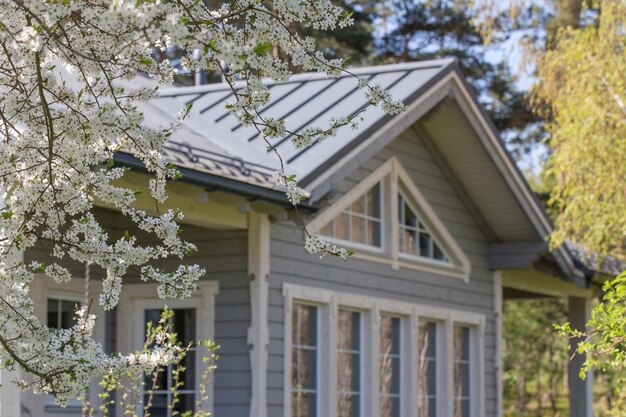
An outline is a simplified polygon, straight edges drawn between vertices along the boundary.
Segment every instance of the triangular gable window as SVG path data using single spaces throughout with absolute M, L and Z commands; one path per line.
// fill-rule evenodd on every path
M 356 257 L 361 256 L 367 259 L 390 263 L 393 268 L 404 267 L 453 276 L 468 280 L 471 267 L 469 260 L 433 209 L 396 158 L 392 157 L 344 195 L 307 225 L 308 231 L 313 234 L 319 234 L 340 245 L 356 248 Z
M 382 243 L 382 235 L 381 184 L 377 183 L 345 208 L 319 231 L 320 234 L 334 239 L 375 247 L 381 247 Z
M 402 194 L 398 192 L 398 201 L 399 247 L 401 253 L 406 255 L 422 257 L 444 262 L 450 262 L 439 244 L 423 221 L 421 221 L 416 211 Z

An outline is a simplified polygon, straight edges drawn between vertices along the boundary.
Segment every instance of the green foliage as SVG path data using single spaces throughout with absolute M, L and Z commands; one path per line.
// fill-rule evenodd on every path
M 457 59 L 466 78 L 476 91 L 479 100 L 502 135 L 511 145 L 511 149 L 519 156 L 529 149 L 527 143 L 539 141 L 543 136 L 543 130 L 538 126 L 539 120 L 532 112 L 527 94 L 516 87 L 514 78 L 506 62 L 494 62 L 487 59 L 487 40 L 473 20 L 476 16 L 476 9 L 472 2 L 457 0 L 388 0 L 381 8 L 378 19 L 381 23 L 383 34 L 377 43 L 377 62 L 402 62 L 449 57 L 453 57 Z
M 591 318 L 587 324 L 589 330 L 585 332 L 573 329 L 569 323 L 557 327 L 559 331 L 563 336 L 577 341 L 576 353 L 585 356 L 585 362 L 580 371 L 580 377 L 585 378 L 587 372 L 593 368 L 604 386 L 604 395 L 606 399 L 601 415 L 614 417 L 626 415 L 626 392 L 622 389 L 626 383 L 626 315 L 626 273 L 623 273 L 616 278 L 605 283 L 603 289 L 605 293 L 601 303 L 593 309 Z
M 624 27 L 626 23 L 626 3 L 616 0 L 606 0 L 601 3 L 601 13 L 597 24 L 580 29 L 561 30 L 556 37 L 555 48 L 544 55 L 537 65 L 541 82 L 534 93 L 536 108 L 550 121 L 547 125 L 553 154 L 548 167 L 556 182 L 550 203 L 559 211 L 555 222 L 556 230 L 552 238 L 553 245 L 560 245 L 567 239 L 573 240 L 595 252 L 607 255 L 623 255 L 626 226 L 626 196 L 623 185 L 626 172 L 626 61 Z
M 544 416 L 567 415 L 568 409 L 567 395 L 563 382 L 568 359 L 567 344 L 553 329 L 553 323 L 563 323 L 567 316 L 565 304 L 562 299 L 526 299 L 506 301 L 503 319 L 503 335 L 504 339 L 503 364 L 504 411 L 506 416 Z
M 593 311 L 588 324 L 590 331 L 586 332 L 572 329 L 569 323 L 559 327 L 561 333 L 571 338 L 580 338 L 576 352 L 585 355 L 586 359 L 583 367 L 580 372 L 580 376 L 584 378 L 586 372 L 593 368 L 597 368 L 601 370 L 626 368 L 626 302 L 626 273 L 623 273 L 616 278 L 605 283 L 604 288 L 605 294 L 601 303 Z
M 98 414 L 103 417 L 111 416 L 111 412 L 117 405 L 122 411 L 122 417 L 149 417 L 151 408 L 154 400 L 152 391 L 164 388 L 157 385 L 164 372 L 171 372 L 173 385 L 170 389 L 172 394 L 172 402 L 166 406 L 172 411 L 172 416 L 189 417 L 209 417 L 210 413 L 202 409 L 202 405 L 207 399 L 207 388 L 210 383 L 210 376 L 216 367 L 215 362 L 219 358 L 216 353 L 219 347 L 210 341 L 194 342 L 183 346 L 177 339 L 177 334 L 170 332 L 169 326 L 173 318 L 173 311 L 165 306 L 158 324 L 147 323 L 146 338 L 142 350 L 135 353 L 137 355 L 149 355 L 156 344 L 171 343 L 180 347 L 168 368 L 157 367 L 146 372 L 128 372 L 120 378 L 118 375 L 106 375 L 100 383 L 103 392 L 99 394 L 101 401 Z M 204 365 L 199 388 L 199 397 L 195 402 L 197 410 L 180 412 L 175 408 L 180 402 L 179 390 L 185 389 L 182 374 L 185 370 L 185 358 L 193 349 L 202 354 L 202 361 Z M 83 412 L 83 416 L 94 416 L 94 410 L 86 403 Z

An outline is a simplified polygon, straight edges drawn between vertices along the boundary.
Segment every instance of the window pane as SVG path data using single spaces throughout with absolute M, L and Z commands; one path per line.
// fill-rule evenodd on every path
M 317 328 L 317 319 L 318 311 L 317 307 L 294 304 L 292 308 L 292 402 L 292 417 L 316 417 L 317 375 L 317 343 L 318 339 Z
M 338 388 L 338 417 L 356 417 L 360 416 L 360 345 L 360 323 L 361 317 L 360 313 L 340 310 L 338 316 Z
M 351 218 L 351 241 L 358 243 L 365 243 L 365 219 L 361 217 L 356 216 L 352 215 Z
M 364 197 L 363 195 L 362 197 L 360 197 L 350 206 L 350 210 L 352 213 L 365 214 L 365 207 L 363 203 Z
M 454 417 L 470 417 L 470 375 L 471 369 L 470 360 L 470 330 L 468 327 L 454 326 Z
M 378 221 L 369 220 L 367 225 L 368 233 L 368 239 L 367 244 L 374 246 L 381 246 L 381 223 Z
M 445 256 L 439 246 L 435 242 L 433 245 L 433 258 L 438 260 L 442 260 L 444 261 L 446 260 Z
M 61 320 L 60 321 L 60 327 L 63 329 L 67 329 L 71 328 L 74 323 L 75 319 L 74 314 L 77 307 L 78 303 L 71 301 L 61 301 L 60 316 Z
M 292 384 L 295 391 L 316 391 L 317 363 L 317 353 L 315 349 L 298 348 L 294 348 L 292 355 Z
M 178 401 L 174 406 L 174 410 L 182 412 L 195 410 L 196 370 L 196 351 L 190 350 L 179 365 L 174 364 L 160 370 L 156 379 L 156 391 L 154 395 L 153 406 L 150 412 L 152 416 L 171 416 L 171 410 L 167 408 L 173 401 L 170 389 L 175 386 L 174 372 L 178 371 L 178 378 L 182 385 L 179 389 L 184 392 L 179 395 Z M 170 333 L 175 333 L 179 342 L 184 346 L 196 340 L 196 308 L 187 309 L 172 309 L 173 316 L 168 324 Z M 150 322 L 153 327 L 158 326 L 163 309 L 144 309 L 144 328 Z M 154 373 L 144 375 L 146 389 L 150 390 L 154 383 Z M 144 401 L 149 397 L 147 392 L 144 397 Z
M 419 343 L 418 347 L 419 351 L 418 372 L 418 413 L 419 417 L 436 417 L 436 354 L 437 350 L 436 337 L 437 324 L 433 322 L 422 322 L 419 326 Z
M 315 348 L 317 344 L 317 307 L 298 304 L 294 304 L 292 312 L 292 344 L 299 346 L 305 346 Z
M 334 235 L 337 239 L 348 240 L 349 238 L 348 230 L 349 226 L 348 219 L 348 215 L 344 213 L 340 213 L 335 220 L 335 228 Z
M 379 376 L 380 394 L 380 415 L 384 417 L 399 417 L 400 393 L 400 320 L 399 318 L 382 315 L 380 319 L 380 372 Z
M 171 332 L 176 333 L 178 339 L 182 344 L 186 345 L 196 340 L 195 330 L 196 326 L 196 309 L 173 309 L 174 315 L 171 327 Z
M 324 227 L 320 229 L 319 234 L 325 236 L 332 236 L 332 227 L 333 221 L 331 221 L 331 222 L 324 226 Z
M 153 394 L 151 401 L 151 406 L 149 409 L 149 413 L 151 417 L 168 417 L 168 394 Z M 147 404 L 150 399 L 149 393 L 144 396 L 144 404 Z
M 417 243 L 416 245 L 417 237 L 417 232 L 413 230 L 407 229 L 401 229 L 401 233 L 403 237 L 404 246 L 402 252 L 410 254 L 417 254 Z
M 367 198 L 368 216 L 380 219 L 381 217 L 381 190 L 380 183 L 377 183 L 367 194 Z
M 404 216 L 403 223 L 404 225 L 417 228 L 418 226 L 418 220 L 416 215 L 410 207 L 405 202 L 404 212 Z
M 316 393 L 310 392 L 292 392 L 292 412 L 291 417 L 308 417 L 315 416 L 316 412 L 317 398 Z
M 382 220 L 381 215 L 381 188 L 379 183 L 358 198 L 347 207 L 328 224 L 319 230 L 319 234 L 342 240 L 379 247 L 381 246 L 382 237 L 381 224 Z
M 402 253 L 444 261 L 448 261 L 440 246 L 435 241 L 429 229 L 419 219 L 418 215 L 400 194 L 398 200 L 399 207 L 400 249 Z
M 51 328 L 59 328 L 60 324 L 59 323 L 59 300 L 53 299 L 47 299 L 47 326 Z
M 419 235 L 420 243 L 419 241 L 420 251 L 420 256 L 427 257 L 432 257 L 430 245 L 431 245 L 431 238 L 429 234 L 425 233 L 420 233 Z
M 46 321 L 48 327 L 59 329 L 69 329 L 75 324 L 75 310 L 80 307 L 81 303 L 74 301 L 54 299 L 50 299 L 47 299 L 47 316 Z
M 185 393 L 187 394 L 179 394 L 178 399 L 179 402 L 174 405 L 174 410 L 180 413 L 184 413 L 185 411 L 194 410 L 195 408 L 195 396 L 192 392 L 191 394 Z

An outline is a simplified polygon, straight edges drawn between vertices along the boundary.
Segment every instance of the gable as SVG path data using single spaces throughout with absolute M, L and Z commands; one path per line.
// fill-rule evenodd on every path
M 326 239 L 346 247 L 356 249 L 358 255 L 389 263 L 393 268 L 406 267 L 456 277 L 468 280 L 471 267 L 469 260 L 430 204 L 396 157 L 392 156 L 328 207 L 306 226 L 310 234 L 321 234 Z

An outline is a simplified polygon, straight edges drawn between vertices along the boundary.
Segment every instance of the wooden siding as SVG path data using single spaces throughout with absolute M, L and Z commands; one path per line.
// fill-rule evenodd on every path
M 268 416 L 283 416 L 283 336 L 284 302 L 282 287 L 286 282 L 338 291 L 480 313 L 486 316 L 484 356 L 485 360 L 485 416 L 496 416 L 496 381 L 494 369 L 495 346 L 496 342 L 493 309 L 493 276 L 488 264 L 488 242 L 485 235 L 428 150 L 412 130 L 408 130 L 392 142 L 350 175 L 333 185 L 338 197 L 354 186 L 392 156 L 396 156 L 472 263 L 470 281 L 466 284 L 459 279 L 405 269 L 394 271 L 389 266 L 364 260 L 354 259 L 344 262 L 334 258 L 319 259 L 306 254 L 303 248 L 303 233 L 293 222 L 272 223 L 272 235 L 269 310 L 269 326 L 270 332 L 268 386 Z
M 250 323 L 249 280 L 247 274 L 247 231 L 217 231 L 186 225 L 183 232 L 183 237 L 197 245 L 198 251 L 183 262 L 196 263 L 205 268 L 207 272 L 204 279 L 219 281 L 219 292 L 215 299 L 215 321 L 214 326 L 215 342 L 220 346 L 216 372 L 213 376 L 214 402 L 214 415 L 222 417 L 236 417 L 247 416 L 249 411 L 251 391 L 250 362 L 247 341 L 247 333 Z M 120 214 L 106 210 L 100 210 L 97 217 L 106 226 L 111 236 L 120 236 L 129 226 Z M 108 351 L 116 346 L 114 323 L 107 323 L 105 345 Z M 47 247 L 27 251 L 25 255 L 26 260 L 38 259 L 44 262 L 47 258 Z M 159 266 L 167 268 L 175 267 L 181 261 L 173 259 L 155 263 Z M 75 275 L 82 277 L 85 271 L 80 264 L 72 264 L 72 270 Z M 92 267 L 94 279 L 102 279 L 104 272 Z M 137 277 L 129 274 L 127 282 L 137 282 Z

